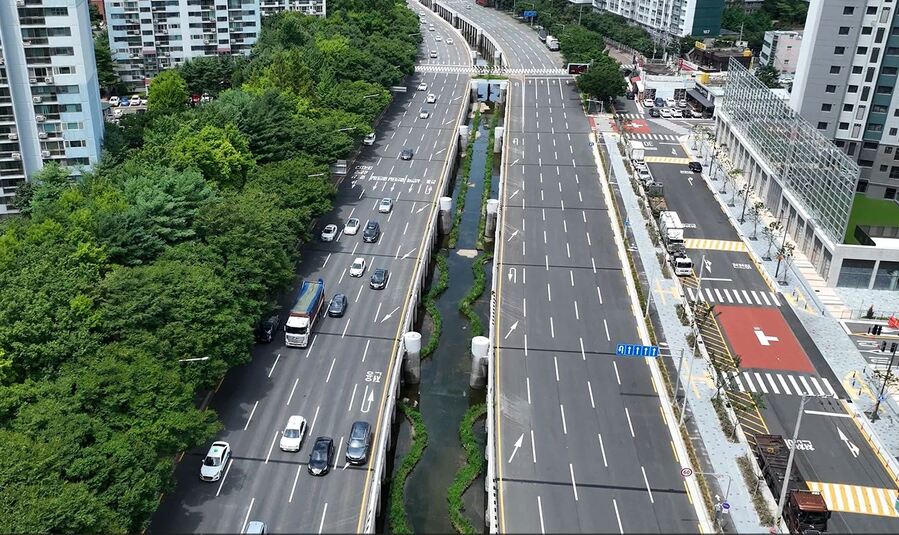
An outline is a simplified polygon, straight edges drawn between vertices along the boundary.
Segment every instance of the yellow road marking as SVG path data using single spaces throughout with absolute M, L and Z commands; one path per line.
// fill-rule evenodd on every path
M 666 157 L 648 156 L 644 158 L 647 163 L 657 163 L 680 164 L 685 165 L 692 161 L 688 158 Z
M 830 510 L 835 511 L 899 518 L 899 514 L 893 506 L 897 496 L 896 489 L 881 488 L 856 485 L 815 482 L 806 482 L 810 490 L 820 492 Z
M 854 417 L 852 420 L 856 425 L 860 433 L 864 438 L 868 446 L 878 459 L 886 472 L 890 476 L 893 481 L 894 485 L 899 486 L 899 474 L 894 473 L 890 467 L 889 463 L 885 460 L 877 447 L 872 443 L 871 439 L 865 431 L 861 424 Z M 847 414 L 854 414 L 848 410 L 848 403 L 844 400 L 841 401 Z
M 733 241 L 706 239 L 693 239 L 689 238 L 684 240 L 685 248 L 690 249 L 718 250 L 722 251 L 743 252 L 747 251 L 746 245 L 741 241 Z

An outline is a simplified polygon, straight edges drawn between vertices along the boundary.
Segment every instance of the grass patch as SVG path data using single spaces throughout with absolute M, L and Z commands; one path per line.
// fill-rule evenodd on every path
M 738 458 L 737 462 L 747 488 L 754 489 L 752 496 L 752 502 L 763 526 L 774 526 L 776 522 L 776 518 L 772 514 L 763 493 L 759 487 L 760 483 L 752 468 L 750 463 L 754 462 L 747 454 Z
M 471 337 L 480 336 L 484 335 L 484 329 L 482 320 L 473 307 L 474 302 L 482 295 L 486 287 L 486 272 L 484 267 L 492 258 L 492 253 L 480 253 L 475 259 L 472 265 L 472 269 L 474 278 L 473 284 L 467 293 L 459 303 L 458 308 L 461 313 L 468 319 Z
M 433 328 L 427 343 L 422 349 L 420 354 L 421 358 L 428 358 L 437 348 L 442 332 L 442 317 L 438 308 L 436 302 L 439 297 L 448 287 L 448 267 L 447 254 L 446 250 L 442 249 L 434 253 L 434 260 L 436 264 L 435 270 L 436 280 L 431 286 L 424 299 L 424 306 L 427 313 L 432 319 L 433 324 Z
M 460 424 L 459 433 L 460 440 L 466 452 L 466 463 L 457 472 L 454 480 L 447 493 L 448 509 L 451 522 L 458 533 L 465 534 L 471 534 L 480 533 L 463 514 L 465 509 L 463 503 L 462 496 L 478 475 L 484 471 L 485 461 L 483 451 L 479 446 L 474 435 L 473 428 L 475 422 L 486 415 L 487 409 L 486 404 L 479 404 L 468 408 Z
M 397 407 L 412 424 L 412 445 L 409 452 L 405 456 L 391 483 L 389 519 L 390 531 L 395 534 L 412 534 L 413 531 L 409 523 L 405 508 L 404 493 L 406 480 L 421 458 L 428 442 L 428 434 L 419 410 L 405 403 L 398 403 Z
M 899 226 L 899 204 L 893 201 L 884 199 L 872 199 L 863 194 L 859 194 L 855 196 L 844 240 L 846 244 L 859 245 L 854 236 L 855 227 L 860 225 L 881 226 Z
M 462 170 L 461 183 L 458 188 L 453 222 L 448 241 L 448 247 L 452 249 L 456 247 L 462 216 L 464 209 L 466 196 L 468 191 L 470 174 L 472 162 L 473 146 L 474 141 L 479 128 L 481 118 L 479 110 L 476 110 L 471 125 L 471 129 L 469 133 L 469 140 L 465 155 L 462 162 Z

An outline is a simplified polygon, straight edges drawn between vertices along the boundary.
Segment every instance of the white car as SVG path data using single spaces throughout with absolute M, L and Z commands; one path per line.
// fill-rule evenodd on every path
M 432 104 L 430 103 L 435 103 L 437 98 L 435 94 L 431 93 L 427 94 L 426 103 Z
M 141 99 L 140 95 L 133 95 L 130 100 L 130 106 L 139 106 L 141 103 Z
M 442 41 L 442 37 L 439 35 L 435 36 L 435 42 L 440 42 Z
M 302 416 L 296 415 L 290 416 L 287 424 L 282 432 L 282 436 L 279 444 L 279 448 L 284 451 L 291 451 L 296 452 L 300 451 L 307 427 L 306 420 Z
M 362 277 L 365 271 L 366 267 L 366 263 L 364 258 L 358 257 L 352 263 L 348 274 L 352 277 Z
M 435 31 L 435 27 L 432 23 L 430 26 L 429 24 L 429 31 Z
M 118 96 L 113 96 L 109 98 L 109 102 L 110 106 L 119 106 L 120 104 L 120 100 Z
M 378 206 L 378 212 L 386 214 L 391 212 L 393 204 L 392 198 L 382 198 Z
M 321 234 L 321 240 L 324 242 L 329 242 L 333 241 L 336 237 L 338 233 L 338 229 L 337 225 L 333 224 L 327 224 L 324 228 Z
M 438 54 L 436 50 L 432 50 L 431 52 L 430 50 L 430 58 L 435 59 L 438 57 Z
M 644 107 L 648 108 L 652 108 L 654 107 L 654 103 L 653 99 L 644 99 L 643 103 Z
M 216 481 L 220 479 L 231 457 L 231 452 L 230 445 L 226 442 L 222 441 L 218 441 L 213 443 L 202 462 L 200 475 L 200 479 L 204 481 Z
M 344 234 L 349 235 L 355 235 L 358 233 L 360 226 L 360 220 L 357 218 L 351 218 L 347 220 L 344 229 Z
M 672 116 L 671 111 L 667 108 L 662 108 L 660 111 L 660 116 L 663 118 L 671 118 Z
M 373 145 L 376 139 L 376 135 L 374 131 L 364 137 L 363 140 L 363 144 L 369 146 Z
M 417 88 L 419 92 L 420 91 L 426 91 L 428 86 L 427 85 L 425 82 L 420 82 L 420 83 Z
M 451 38 L 447 38 L 446 42 L 448 45 L 452 45 L 454 44 L 454 40 Z
M 685 108 L 687 107 L 687 103 L 686 100 L 682 99 L 680 100 L 679 100 L 677 104 L 679 108 Z
M 666 105 L 669 107 L 676 107 L 677 105 L 677 101 L 673 98 L 670 98 L 666 99 Z
M 425 108 L 421 108 L 419 114 L 419 118 L 422 119 L 428 119 L 429 117 L 429 112 L 430 111 Z
M 670 110 L 672 118 L 681 118 L 684 116 L 683 115 L 682 111 L 678 108 L 673 108 Z

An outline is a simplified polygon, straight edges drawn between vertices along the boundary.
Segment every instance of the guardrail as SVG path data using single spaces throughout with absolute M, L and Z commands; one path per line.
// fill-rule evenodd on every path
M 433 200 L 425 232 L 428 239 L 416 262 L 407 306 L 402 315 L 403 333 L 412 330 L 415 314 L 428 271 L 428 267 L 435 241 L 436 225 L 439 213 L 439 196 L 444 195 L 450 182 L 449 178 L 454 168 L 453 163 L 457 157 L 459 145 L 458 131 L 470 107 L 470 98 L 463 98 L 455 129 L 456 133 L 451 142 L 443 168 L 438 188 L 440 194 Z M 373 450 L 375 461 L 362 533 L 374 533 L 377 516 L 380 506 L 380 495 L 386 464 L 386 458 L 396 406 L 396 401 L 400 388 L 400 379 L 405 351 L 404 344 L 401 337 L 393 362 L 385 405 L 380 427 L 377 431 L 377 442 Z M 470 93 L 467 86 L 466 94 Z
M 502 275 L 499 271 L 502 214 L 504 210 L 503 202 L 506 177 L 506 168 L 508 153 L 506 142 L 510 133 L 509 128 L 511 113 L 511 107 L 507 104 L 512 102 L 512 84 L 508 83 L 504 103 L 505 111 L 499 179 L 497 189 L 497 198 L 500 202 L 497 212 L 494 230 L 494 249 L 491 285 L 490 314 L 488 336 L 490 343 L 488 350 L 487 412 L 486 424 L 487 436 L 487 443 L 485 453 L 487 461 L 487 472 L 485 482 L 488 497 L 486 514 L 489 533 L 499 533 L 498 518 L 495 437 L 495 403 L 494 398 L 495 386 L 494 381 L 495 375 L 494 358 L 496 317 L 497 311 L 497 282 Z

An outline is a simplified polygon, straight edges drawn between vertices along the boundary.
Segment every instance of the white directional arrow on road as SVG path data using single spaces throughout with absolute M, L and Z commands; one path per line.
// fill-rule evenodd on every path
M 373 389 L 369 394 L 367 398 L 364 395 L 360 409 L 362 413 L 367 413 L 370 411 L 371 405 L 374 399 L 374 394 Z M 366 386 L 366 390 L 368 390 L 368 386 Z M 366 409 L 366 401 L 368 405 Z
M 522 433 L 515 443 L 513 447 L 513 451 L 509 458 L 508 463 L 511 463 L 515 455 L 519 449 L 522 445 L 524 434 Z
M 394 313 L 401 307 L 398 306 L 385 316 L 384 317 L 381 321 L 382 323 L 389 319 L 392 315 Z
M 520 191 L 521 190 L 515 190 L 509 197 L 510 200 L 516 196 Z
M 415 249 L 413 249 L 403 255 L 401 259 L 405 259 L 415 252 Z
M 514 280 L 517 284 L 517 270 L 514 266 L 509 268 L 508 277 L 509 281 L 511 282 Z
M 415 212 L 417 213 L 421 213 L 427 206 L 428 205 L 424 205 Z
M 687 179 L 690 186 L 694 185 L 693 184 L 693 177 L 691 176 L 690 175 Z
M 509 331 L 505 337 L 504 338 L 504 339 L 508 339 L 508 338 L 511 334 L 517 327 L 519 322 L 517 320 L 516 322 L 512 324 Z
M 841 441 L 845 443 L 854 457 L 857 458 L 859 455 L 860 450 L 858 446 L 854 445 L 842 431 L 838 426 L 837 428 L 838 434 Z
M 517 228 L 509 237 L 507 240 L 507 241 L 511 241 L 518 233 L 519 232 Z

